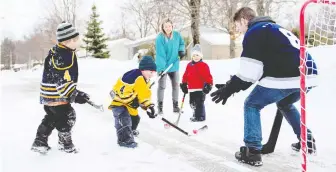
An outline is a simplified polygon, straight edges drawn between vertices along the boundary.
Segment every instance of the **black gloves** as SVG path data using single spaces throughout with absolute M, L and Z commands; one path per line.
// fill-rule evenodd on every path
M 185 55 L 185 52 L 183 51 L 179 51 L 178 54 L 181 60 L 182 59 L 183 59 Z
M 203 93 L 207 94 L 211 91 L 212 87 L 213 86 L 207 83 L 205 83 L 202 91 L 203 91 Z
M 188 93 L 188 90 L 187 83 L 180 83 L 180 87 L 183 93 L 186 94 Z
M 155 113 L 154 104 L 152 104 L 148 106 L 146 112 L 149 117 L 150 118 L 154 118 L 158 115 L 156 114 Z
M 216 91 L 210 94 L 212 95 L 209 96 L 213 97 L 212 100 L 213 101 L 216 103 L 218 103 L 222 101 L 222 105 L 226 105 L 225 104 L 227 100 L 227 99 L 234 93 L 229 91 L 228 86 L 229 85 L 225 84 L 222 86 Z
M 215 87 L 218 89 L 226 85 L 224 84 L 215 84 Z
M 77 94 L 74 101 L 76 102 L 74 103 L 77 103 L 82 104 L 87 103 L 87 102 L 90 98 L 88 94 L 84 92 L 77 90 L 76 89 L 77 93 Z

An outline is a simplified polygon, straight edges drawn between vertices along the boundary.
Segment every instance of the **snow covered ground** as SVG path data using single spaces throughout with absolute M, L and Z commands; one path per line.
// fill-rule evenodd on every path
M 107 109 L 102 113 L 88 105 L 73 105 L 77 113 L 77 122 L 74 128 L 73 136 L 74 143 L 80 150 L 80 154 L 70 155 L 62 153 L 57 150 L 57 134 L 55 130 L 50 138 L 49 143 L 54 149 L 46 156 L 37 155 L 29 150 L 35 135 L 37 127 L 44 115 L 43 109 L 39 102 L 39 84 L 41 79 L 42 69 L 32 71 L 21 71 L 17 72 L 1 71 L 1 105 L 0 122 L 1 129 L 0 172 L 43 171 L 64 171 L 68 172 L 79 171 L 83 172 L 90 171 L 137 171 L 141 172 L 160 171 L 190 171 L 194 172 L 201 171 L 207 172 L 230 171 L 300 171 L 301 154 L 294 152 L 290 149 L 290 144 L 297 141 L 296 137 L 287 122 L 283 122 L 276 149 L 273 154 L 263 156 L 264 166 L 257 168 L 238 163 L 234 158 L 234 154 L 243 143 L 243 104 L 244 100 L 251 90 L 239 93 L 230 98 L 225 106 L 214 104 L 207 96 L 206 105 L 208 130 L 197 136 L 187 137 L 172 128 L 164 130 L 163 123 L 160 118 L 149 119 L 144 111 L 140 111 L 141 121 L 139 125 L 140 134 L 138 138 L 139 148 L 133 150 L 117 147 L 112 112 Z M 336 87 L 336 58 L 331 56 L 335 51 L 335 47 L 316 50 L 312 52 L 320 68 L 321 73 L 320 86 L 314 89 L 308 94 L 307 111 L 307 123 L 312 130 L 316 139 L 318 152 L 317 156 L 309 156 L 308 171 L 336 171 L 336 162 L 334 157 L 336 153 L 335 140 L 332 133 L 336 131 L 333 99 Z M 93 101 L 104 104 L 106 109 L 110 101 L 109 92 L 117 78 L 128 70 L 138 66 L 134 61 L 119 62 L 114 60 L 80 59 L 79 64 L 79 88 L 89 93 Z M 207 61 L 216 83 L 224 83 L 229 79 L 229 75 L 235 73 L 239 67 L 238 60 Z M 272 125 L 276 110 L 275 105 L 271 105 L 262 110 L 262 125 L 264 141 L 266 142 Z M 189 106 L 189 97 L 187 96 L 185 102 L 184 111 L 179 126 L 189 131 L 202 125 L 190 123 L 191 110 Z M 167 82 L 164 106 L 165 117 L 175 122 L 177 116 L 172 113 L 171 91 L 170 82 Z M 180 76 L 182 76 L 187 62 L 181 62 Z M 156 102 L 156 85 L 153 89 L 153 101 Z M 182 98 L 182 91 L 179 96 Z

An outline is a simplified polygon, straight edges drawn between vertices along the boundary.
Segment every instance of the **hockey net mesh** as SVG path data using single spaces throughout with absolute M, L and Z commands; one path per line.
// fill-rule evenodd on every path
M 318 46 L 333 45 L 336 43 L 336 5 L 335 7 L 336 0 L 325 1 L 321 0 L 316 3 L 317 4 L 312 4 L 310 8 L 310 5 L 307 9 L 308 17 L 306 14 L 306 21 L 308 21 L 309 26 L 307 34 L 306 45 L 309 48 Z
M 304 25 L 300 22 L 300 30 L 304 29 L 305 40 L 304 43 L 304 51 L 301 51 L 301 69 L 300 67 L 301 75 L 301 132 L 305 134 L 301 136 L 301 141 L 307 146 L 302 146 L 301 150 L 303 159 L 302 166 L 302 171 L 306 171 L 306 154 L 312 149 L 308 148 L 309 142 L 312 143 L 311 133 L 307 132 L 306 121 L 306 112 L 310 112 L 309 108 L 315 108 L 309 99 L 309 94 L 307 94 L 310 90 L 311 86 L 314 86 L 313 80 L 311 79 L 317 71 L 320 79 L 321 72 L 323 73 L 325 69 L 321 70 L 318 62 L 324 60 L 319 60 L 323 58 L 323 57 L 315 57 L 315 54 L 310 53 L 318 49 L 320 54 L 325 49 L 330 52 L 336 53 L 336 0 L 311 0 L 304 12 L 305 21 Z M 313 58 L 317 64 L 315 66 L 312 60 Z M 312 59 L 308 57 L 312 54 Z M 316 62 L 316 58 L 320 59 Z M 304 66 L 304 70 L 302 69 Z M 302 35 L 301 40 L 302 42 Z

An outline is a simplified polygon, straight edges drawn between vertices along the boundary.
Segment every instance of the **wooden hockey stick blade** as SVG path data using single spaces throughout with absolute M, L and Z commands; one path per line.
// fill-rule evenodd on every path
M 97 105 L 93 102 L 89 100 L 86 102 L 95 108 L 101 111 L 102 112 L 104 112 L 104 109 L 103 105 Z
M 266 154 L 273 153 L 277 142 L 278 136 L 280 131 L 283 118 L 283 116 L 280 111 L 281 110 L 277 110 L 276 117 L 275 117 L 271 132 L 267 143 L 263 145 L 261 152 L 262 154 Z
M 164 118 L 162 118 L 162 122 L 163 121 L 167 123 L 171 126 L 173 127 L 182 133 L 188 136 L 189 136 L 189 133 L 177 126 L 171 122 Z

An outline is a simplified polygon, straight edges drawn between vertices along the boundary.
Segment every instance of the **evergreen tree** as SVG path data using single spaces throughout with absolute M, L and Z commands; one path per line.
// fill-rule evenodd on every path
M 89 20 L 87 28 L 87 32 L 84 36 L 83 40 L 87 46 L 82 47 L 86 49 L 86 51 L 91 52 L 93 57 L 98 58 L 109 58 L 109 51 L 106 50 L 107 46 L 106 42 L 108 39 L 102 31 L 102 29 L 100 26 L 103 22 L 98 20 L 99 16 L 97 13 L 95 4 L 92 7 L 92 13 L 90 17 L 90 22 Z

